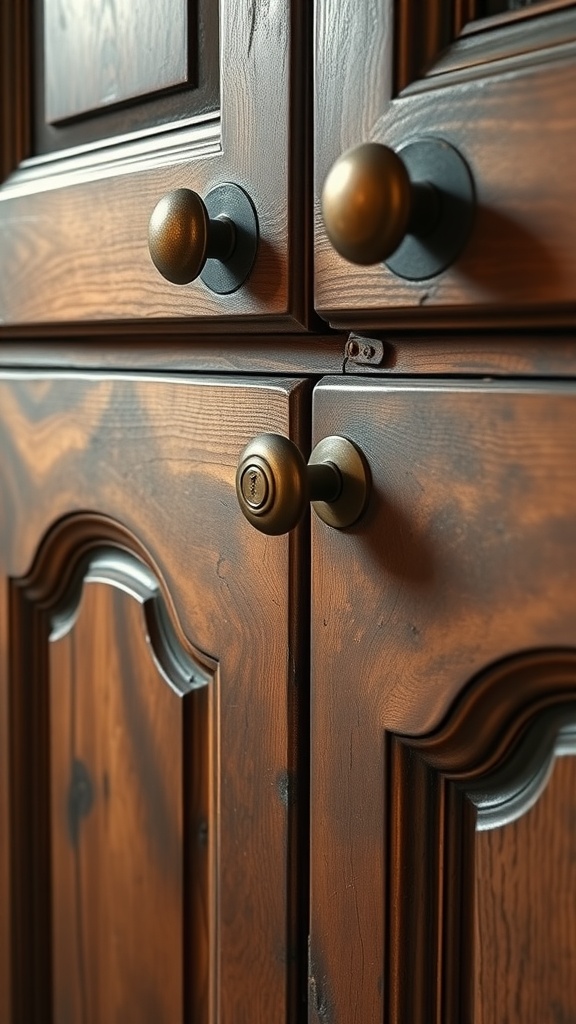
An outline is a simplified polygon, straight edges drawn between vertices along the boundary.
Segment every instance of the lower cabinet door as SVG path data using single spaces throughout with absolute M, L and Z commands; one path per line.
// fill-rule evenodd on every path
M 340 433 L 362 447 L 372 471 L 372 498 L 362 520 L 344 532 L 333 530 L 313 515 L 312 644 L 312 819 L 310 1000 L 312 1021 L 346 1024 L 539 1024 L 576 1018 L 576 384 L 324 380 L 314 392 L 314 440 Z
M 300 652 L 298 627 L 288 599 L 298 585 L 297 537 L 268 538 L 248 526 L 237 506 L 234 483 L 238 455 L 254 432 L 274 431 L 299 439 L 298 406 L 306 385 L 292 381 L 186 379 L 118 376 L 3 374 L 0 382 L 0 1020 L 6 1024 L 217 1024 L 280 1024 L 293 1016 L 296 991 L 297 904 L 295 779 L 297 742 L 295 713 Z

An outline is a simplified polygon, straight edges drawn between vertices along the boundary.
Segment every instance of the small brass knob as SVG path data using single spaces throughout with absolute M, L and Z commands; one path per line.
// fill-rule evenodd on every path
M 179 188 L 165 195 L 157 204 L 150 217 L 148 236 L 150 255 L 159 272 L 172 283 L 181 285 L 189 283 L 200 275 L 208 258 L 226 261 L 231 256 L 235 243 L 235 226 L 227 217 L 211 219 L 205 204 L 198 194 L 188 188 Z
M 335 162 L 325 181 L 322 197 L 322 211 L 327 234 L 335 249 L 350 262 L 366 265 L 382 262 L 393 254 L 408 233 L 425 233 L 432 227 L 438 216 L 438 202 L 435 188 L 427 182 L 412 182 L 403 160 L 392 149 L 377 143 L 366 143 L 347 151 Z
M 314 448 L 308 465 L 294 443 L 283 435 L 263 434 L 254 438 L 241 454 L 236 476 L 236 491 L 241 510 L 248 521 L 260 531 L 270 535 L 284 534 L 294 528 L 302 518 L 309 501 L 322 520 L 337 528 L 343 528 L 357 521 L 365 506 L 369 491 L 369 471 L 365 458 L 357 447 L 346 438 L 330 437 L 324 439 Z

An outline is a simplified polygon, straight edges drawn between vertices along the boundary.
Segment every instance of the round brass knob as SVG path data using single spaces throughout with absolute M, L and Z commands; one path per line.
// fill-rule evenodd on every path
M 258 222 L 254 205 L 246 192 L 234 183 L 223 183 L 210 191 L 204 200 L 195 192 L 187 188 L 179 188 L 165 195 L 155 206 L 149 221 L 148 240 L 150 255 L 157 269 L 170 282 L 180 285 L 188 284 L 199 276 L 209 289 L 219 294 L 227 294 L 238 289 L 246 279 L 255 261 L 259 237 Z
M 302 518 L 309 501 L 322 520 L 337 528 L 345 528 L 357 520 L 365 507 L 369 491 L 370 471 L 362 452 L 348 439 L 340 437 L 329 437 L 322 440 L 313 451 L 308 465 L 294 443 L 286 437 L 275 434 L 263 434 L 254 438 L 241 454 L 236 476 L 236 491 L 241 510 L 248 521 L 260 531 L 270 535 L 284 534 L 294 528 Z
M 366 265 L 382 262 L 396 250 L 407 233 L 414 228 L 415 213 L 421 214 L 423 187 L 429 195 L 430 206 L 435 202 L 430 186 L 411 183 L 405 164 L 392 149 L 377 143 L 366 143 L 344 153 L 334 164 L 325 181 L 322 198 L 322 210 L 327 233 L 336 250 L 351 262 Z
M 195 192 L 186 188 L 179 188 L 167 194 L 157 203 L 150 218 L 148 235 L 150 255 L 156 267 L 165 278 L 173 283 L 182 285 L 190 282 L 199 276 L 208 258 L 214 258 L 224 261 L 228 259 L 234 247 L 235 239 L 235 229 L 231 221 L 225 218 L 211 220 L 202 198 Z
M 322 213 L 327 234 L 333 246 L 343 257 L 356 264 L 366 265 L 384 262 L 397 275 L 413 280 L 420 280 L 437 274 L 453 262 L 465 243 L 471 230 L 474 201 L 473 181 L 465 161 L 453 147 L 440 139 L 423 139 L 406 145 L 398 153 L 379 143 L 362 144 L 344 153 L 334 164 L 327 176 L 322 193 Z

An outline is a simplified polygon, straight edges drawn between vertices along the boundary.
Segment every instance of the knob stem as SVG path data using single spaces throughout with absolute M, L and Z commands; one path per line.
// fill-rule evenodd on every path
M 310 501 L 320 501 L 332 503 L 338 499 L 342 490 L 342 477 L 337 467 L 331 461 L 317 464 L 308 464 L 306 468 L 309 496 Z
M 419 238 L 423 238 L 434 230 L 440 218 L 441 208 L 440 196 L 436 187 L 429 182 L 423 181 L 421 182 L 411 182 L 411 209 L 408 223 L 407 232 Z
M 235 226 L 229 218 L 222 216 L 209 220 L 208 239 L 206 251 L 206 259 L 216 259 L 222 262 L 228 261 L 234 252 L 236 241 L 236 231 Z

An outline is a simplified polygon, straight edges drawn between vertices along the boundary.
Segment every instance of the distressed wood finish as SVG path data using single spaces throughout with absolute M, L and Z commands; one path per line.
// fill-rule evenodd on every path
M 137 1007 L 158 1020 L 286 1020 L 294 1014 L 304 953 L 297 953 L 302 886 L 298 804 L 294 797 L 299 767 L 296 712 L 302 655 L 299 622 L 302 536 L 268 539 L 251 529 L 236 506 L 234 479 L 238 455 L 254 431 L 280 431 L 305 445 L 305 412 L 299 407 L 305 386 L 295 382 L 188 380 L 152 377 L 4 374 L 0 383 L 0 471 L 2 602 L 0 621 L 0 722 L 10 721 L 9 767 L 10 807 L 1 780 L 2 843 L 0 970 L 10 984 L 0 992 L 1 1017 L 11 1024 L 39 1024 L 70 1019 L 106 1024 L 116 1012 L 130 1016 Z M 167 613 L 155 617 L 146 600 L 143 611 L 114 568 L 114 556 L 155 580 Z M 161 675 L 177 686 L 187 659 L 207 674 L 204 686 L 178 697 Z M 207 863 L 199 874 L 195 843 L 204 841 L 202 805 L 209 805 Z M 70 848 L 71 828 L 81 852 L 75 861 Z M 77 616 L 73 611 L 82 578 L 85 582 Z M 6 606 L 7 578 L 12 580 L 10 614 Z M 136 927 L 145 949 L 134 948 Z
M 459 986 L 472 977 L 472 960 L 465 961 L 459 943 L 474 932 L 471 923 L 450 916 L 439 895 L 453 902 L 452 915 L 470 911 L 474 875 L 468 870 L 460 889 L 457 870 L 465 851 L 452 862 L 449 835 L 466 835 L 466 817 L 456 790 L 440 800 L 439 779 L 446 773 L 482 781 L 511 747 L 531 708 L 535 716 L 548 701 L 574 699 L 576 688 L 575 656 L 562 672 L 551 658 L 539 672 L 531 655 L 515 680 L 495 673 L 485 703 L 457 703 L 470 681 L 492 664 L 523 651 L 574 645 L 576 532 L 574 520 L 576 445 L 573 428 L 576 394 L 574 384 L 333 380 L 320 383 L 314 395 L 314 440 L 335 433 L 349 437 L 365 451 L 373 474 L 373 498 L 361 522 L 341 534 L 313 518 L 312 639 L 312 700 L 311 891 L 312 925 L 310 998 L 314 1020 L 323 1021 L 389 1020 L 393 1024 L 458 1024 L 465 1019 Z M 440 726 L 453 705 L 465 723 L 458 733 L 445 726 L 447 756 L 434 762 L 431 789 L 429 765 Z M 562 847 L 563 822 L 549 849 Z
M 576 160 L 576 110 L 573 99 L 576 88 L 576 32 L 573 12 L 560 10 L 462 39 L 462 46 L 477 48 L 468 67 L 457 44 L 460 67 L 417 80 L 393 99 L 394 51 L 393 4 L 367 0 L 357 5 L 353 18 L 343 0 L 318 0 L 317 10 L 316 137 L 316 170 L 315 291 L 317 308 L 334 326 L 397 325 L 417 327 L 423 324 L 477 327 L 495 322 L 517 324 L 554 322 L 573 325 L 576 305 L 576 248 L 569 211 L 576 205 L 576 184 L 567 170 Z M 477 208 L 471 239 L 453 267 L 435 278 L 420 282 L 406 282 L 380 265 L 365 268 L 349 264 L 335 253 L 324 232 L 319 207 L 321 188 L 330 166 L 344 150 L 367 140 L 380 141 L 394 148 L 425 136 L 437 136 L 456 146 L 468 163 L 475 181 Z M 550 45 L 546 40 L 546 32 L 561 23 L 563 29 Z M 426 7 L 432 19 L 447 6 L 437 2 Z M 401 9 L 416 10 L 409 1 Z
M 232 321 L 231 329 L 240 330 L 262 318 L 286 330 L 298 330 L 308 321 L 310 283 L 305 248 L 311 198 L 307 180 L 308 120 L 306 96 L 309 61 L 309 9 L 304 2 L 281 0 L 273 5 L 245 1 L 221 4 L 221 112 L 128 141 L 111 140 L 90 153 L 24 162 L 0 188 L 0 229 L 3 241 L 0 268 L 0 333 L 6 334 L 10 325 L 101 322 L 105 334 L 111 320 L 138 321 L 145 325 L 173 318 L 190 326 L 190 317 L 210 323 L 217 317 Z M 165 193 L 177 187 L 189 187 L 203 195 L 224 181 L 236 182 L 249 193 L 257 209 L 261 238 L 256 265 L 247 283 L 233 295 L 216 296 L 199 281 L 183 288 L 171 285 L 158 274 L 148 255 L 147 226 L 152 209 Z M 14 87 L 2 96 L 2 114 L 17 102 Z M 9 139 L 10 157 L 16 155 Z

